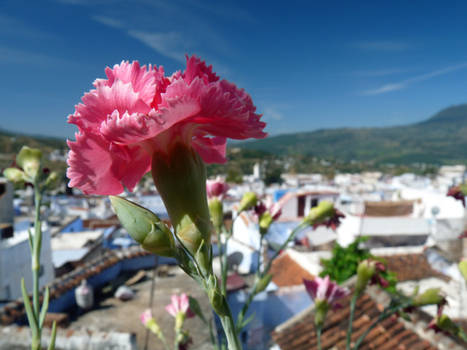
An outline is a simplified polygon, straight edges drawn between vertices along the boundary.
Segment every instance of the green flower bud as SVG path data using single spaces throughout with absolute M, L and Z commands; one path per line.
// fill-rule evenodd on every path
M 25 176 L 24 172 L 19 169 L 15 168 L 6 168 L 3 173 L 3 174 L 7 180 L 11 182 L 16 184 L 23 183 L 25 180 Z
M 173 235 L 167 226 L 151 211 L 135 203 L 121 197 L 113 196 L 109 196 L 111 203 L 122 225 L 135 240 L 145 249 L 151 252 L 159 255 L 172 257 L 175 256 L 175 247 Z
M 206 285 L 207 294 L 212 307 L 218 316 L 222 317 L 228 314 L 229 310 L 227 303 L 218 286 L 217 279 L 214 275 L 209 275 Z
M 205 250 L 208 252 L 211 240 L 211 235 L 213 231 L 207 200 L 206 185 L 206 168 L 203 161 L 197 152 L 183 142 L 175 143 L 169 150 L 154 152 L 152 159 L 152 176 L 157 189 L 165 205 L 176 234 L 180 236 L 180 227 L 183 226 L 182 221 L 187 217 L 195 225 L 197 230 L 190 233 L 190 238 L 193 249 L 189 250 L 193 253 L 197 251 L 201 242 L 205 242 Z
M 257 204 L 257 195 L 253 192 L 248 192 L 244 194 L 240 203 L 238 211 L 239 213 L 243 211 L 247 210 L 253 207 Z
M 59 179 L 58 176 L 57 172 L 51 172 L 48 176 L 44 184 L 45 187 L 49 189 L 53 189 L 57 184 Z
M 223 203 L 217 198 L 213 198 L 209 200 L 209 208 L 212 221 L 217 232 L 221 232 L 223 224 Z
M 413 301 L 413 305 L 417 307 L 429 305 L 439 305 L 445 302 L 445 297 L 440 293 L 442 289 L 438 288 L 431 288 L 429 289 L 428 289 L 424 292 L 415 296 L 414 300 Z
M 260 234 L 263 235 L 267 233 L 269 229 L 269 228 L 274 220 L 270 213 L 266 211 L 261 216 L 259 220 L 259 222 Z
M 153 317 L 152 319 L 148 320 L 146 324 L 145 325 L 149 330 L 160 338 L 161 338 L 162 334 L 162 331 L 160 327 L 157 323 Z
M 360 262 L 357 268 L 357 279 L 356 283 L 355 290 L 356 295 L 361 295 L 365 289 L 371 279 L 374 275 L 376 271 L 376 269 L 375 264 L 371 261 L 367 260 L 363 260 L 365 261 Z
M 34 181 L 37 176 L 38 176 L 41 166 L 42 153 L 41 150 L 27 147 L 28 146 L 23 146 L 16 158 L 16 162 L 18 166 L 22 168 L 26 176 L 29 180 Z
M 326 300 L 322 300 L 318 299 L 315 302 L 315 316 L 314 323 L 315 321 L 315 326 L 319 327 L 323 327 L 325 319 L 330 306 Z
M 317 224 L 327 219 L 332 217 L 334 215 L 335 211 L 333 203 L 332 203 L 328 201 L 321 201 L 318 205 L 318 206 L 312 208 L 309 213 L 307 217 L 303 220 L 308 224 L 313 225 Z
M 460 336 L 460 327 L 450 319 L 447 315 L 443 314 L 436 318 L 436 324 L 440 330 L 444 331 L 451 334 L 458 336 Z
M 258 280 L 258 278 L 257 276 L 257 281 L 258 281 L 256 287 L 256 293 L 259 293 L 265 290 L 271 281 L 273 276 L 272 274 L 267 274 Z
M 459 264 L 459 269 L 466 282 L 467 282 L 467 260 L 462 260 Z

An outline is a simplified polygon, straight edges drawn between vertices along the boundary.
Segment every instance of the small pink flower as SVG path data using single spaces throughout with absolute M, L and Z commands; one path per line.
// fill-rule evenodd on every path
M 275 221 L 281 216 L 282 212 L 282 207 L 278 202 L 274 203 L 268 198 L 265 203 L 261 201 L 258 201 L 258 202 L 254 208 L 254 212 L 259 219 L 263 213 L 268 212 L 271 216 L 273 220 L 274 221 Z
M 171 77 L 166 77 L 162 68 L 154 66 L 140 66 L 138 62 L 124 62 L 106 70 L 107 79 L 99 79 L 94 82 L 94 89 L 84 95 L 81 103 L 75 106 L 75 111 L 68 119 L 69 123 L 77 125 L 76 141 L 67 141 L 70 148 L 67 175 L 70 180 L 69 186 L 78 188 L 86 194 L 116 195 L 124 191 L 124 186 L 131 191 L 146 172 L 151 169 L 152 158 L 156 154 L 170 157 L 175 146 L 181 143 L 187 145 L 196 151 L 206 163 L 225 163 L 226 139 L 264 138 L 267 134 L 263 132 L 266 123 L 260 121 L 261 115 L 257 114 L 251 98 L 244 90 L 225 80 L 221 80 L 205 63 L 196 57 L 187 57 L 186 71 L 174 73 Z
M 179 296 L 174 294 L 171 298 L 171 304 L 167 305 L 165 308 L 168 313 L 174 317 L 176 317 L 178 313 L 182 313 L 186 315 L 186 317 L 190 318 L 195 316 L 195 315 L 191 310 L 189 307 L 189 297 L 184 293 Z
M 335 283 L 331 281 L 328 275 L 323 278 L 317 277 L 313 280 L 303 280 L 305 286 L 308 293 L 315 303 L 318 301 L 326 301 L 329 306 L 333 309 L 339 308 L 341 306 L 336 302 L 340 299 L 348 295 L 349 293 L 348 289 L 340 287 Z
M 335 208 L 333 216 L 322 222 L 314 225 L 314 229 L 315 228 L 319 226 L 326 226 L 327 228 L 331 228 L 334 232 L 341 223 L 341 219 L 346 217 L 345 216 L 342 212 Z
M 461 187 L 459 186 L 454 186 L 450 188 L 449 189 L 447 195 L 448 196 L 450 196 L 457 200 L 461 201 L 464 207 L 466 207 L 465 196 L 465 195 L 463 192 Z
M 229 188 L 228 184 L 224 181 L 219 178 L 215 179 L 217 180 L 207 180 L 206 182 L 206 186 L 207 194 L 208 198 L 216 198 L 223 199 L 223 198 L 226 194 Z
M 148 322 L 152 319 L 153 319 L 153 317 L 150 309 L 146 309 L 140 316 L 140 319 L 143 325 L 146 326 Z

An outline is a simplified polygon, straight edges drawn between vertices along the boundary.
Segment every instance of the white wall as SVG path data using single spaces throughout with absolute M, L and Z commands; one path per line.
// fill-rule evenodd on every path
M 24 277 L 28 292 L 32 292 L 31 255 L 29 249 L 29 245 L 27 231 L 22 231 L 11 238 L 0 242 L 0 299 L 16 299 L 21 297 L 21 278 Z M 51 255 L 51 251 L 50 230 L 45 230 L 42 234 L 41 265 L 43 270 L 42 275 L 39 280 L 39 284 L 41 288 L 51 282 L 54 278 L 54 272 Z

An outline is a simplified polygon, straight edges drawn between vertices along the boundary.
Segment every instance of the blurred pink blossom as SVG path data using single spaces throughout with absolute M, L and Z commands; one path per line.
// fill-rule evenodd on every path
M 140 321 L 141 319 L 142 324 L 146 326 L 146 325 L 153 317 L 150 309 L 146 309 L 140 316 Z
M 214 180 L 207 180 L 206 182 L 206 186 L 207 194 L 208 198 L 216 198 L 223 199 L 223 198 L 226 194 L 229 188 L 228 184 L 226 182 L 219 178 L 218 178 Z
M 78 188 L 87 194 L 114 195 L 121 193 L 125 187 L 132 190 L 144 174 L 151 169 L 151 161 L 154 154 L 171 155 L 172 146 L 183 143 L 193 148 L 206 163 L 222 163 L 226 161 L 225 154 L 227 138 L 238 139 L 263 138 L 267 135 L 263 131 L 265 123 L 260 121 L 261 115 L 257 114 L 251 98 L 244 90 L 225 80 L 221 80 L 205 63 L 195 56 L 187 57 L 187 65 L 184 72 L 178 71 L 169 77 L 165 76 L 163 68 L 154 66 L 140 66 L 138 62 L 124 62 L 111 68 L 106 68 L 107 79 L 97 79 L 94 83 L 94 89 L 84 95 L 81 103 L 75 106 L 75 111 L 68 119 L 69 123 L 77 125 L 76 141 L 67 141 L 70 148 L 67 175 L 70 180 L 69 186 Z
M 349 293 L 348 289 L 339 286 L 335 283 L 331 281 L 328 275 L 323 278 L 317 277 L 311 281 L 304 279 L 303 281 L 305 286 L 308 293 L 315 303 L 318 301 L 326 301 L 329 306 L 333 309 L 339 308 L 340 306 L 337 301 L 342 298 L 348 295 Z
M 176 317 L 178 313 L 182 313 L 186 315 L 186 317 L 190 318 L 195 316 L 195 315 L 191 310 L 189 307 L 189 297 L 184 293 L 179 296 L 174 294 L 171 298 L 171 304 L 167 305 L 165 308 L 168 313 L 174 317 Z

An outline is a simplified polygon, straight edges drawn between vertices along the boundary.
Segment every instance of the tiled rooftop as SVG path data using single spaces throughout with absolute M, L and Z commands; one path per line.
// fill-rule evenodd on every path
M 433 269 L 427 260 L 425 254 L 405 254 L 401 255 L 395 255 L 383 257 L 387 263 L 388 270 L 395 273 L 400 282 L 407 281 L 416 281 L 431 277 L 435 277 L 447 281 L 449 277 Z
M 427 340 L 423 339 L 413 331 L 407 328 L 402 321 L 389 318 L 382 322 L 370 332 L 360 347 L 361 350 L 371 349 L 386 350 L 434 350 L 438 349 Z M 276 328 L 272 335 L 273 340 L 280 346 L 281 350 L 301 350 L 317 349 L 317 339 L 313 320 L 314 314 L 312 309 L 308 309 L 304 313 Z M 329 313 L 322 334 L 322 350 L 344 350 L 346 345 L 346 331 L 348 323 L 350 295 L 342 302 L 343 308 Z M 365 294 L 358 300 L 353 327 L 352 342 L 354 343 L 379 315 L 383 307 L 375 302 L 369 295 Z
M 314 276 L 305 269 L 294 259 L 286 252 L 283 252 L 273 263 L 270 272 L 273 276 L 271 281 L 279 287 L 302 285 L 303 283 L 303 279 L 307 279 L 309 280 L 314 279 Z

